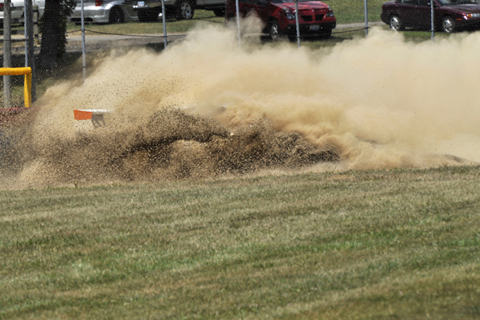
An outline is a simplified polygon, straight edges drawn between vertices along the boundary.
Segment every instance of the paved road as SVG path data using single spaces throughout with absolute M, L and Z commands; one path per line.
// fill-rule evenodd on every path
M 98 35 L 88 35 L 85 40 L 86 42 L 87 51 L 95 51 L 114 48 L 138 46 L 143 46 L 149 44 L 164 44 L 164 38 L 163 34 L 135 35 L 122 35 L 100 34 Z M 82 41 L 82 36 L 68 36 L 68 43 L 67 50 L 72 52 L 81 51 Z M 178 41 L 184 38 L 186 34 L 171 34 L 167 36 L 168 42 Z

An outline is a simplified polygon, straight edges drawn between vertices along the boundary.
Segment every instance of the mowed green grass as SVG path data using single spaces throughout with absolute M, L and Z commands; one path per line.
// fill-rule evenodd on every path
M 140 185 L 112 185 L 75 188 L 51 188 L 0 192 L 0 319 L 434 319 L 480 319 L 480 167 L 445 167 L 426 170 L 410 169 L 316 173 L 206 180 L 191 180 Z

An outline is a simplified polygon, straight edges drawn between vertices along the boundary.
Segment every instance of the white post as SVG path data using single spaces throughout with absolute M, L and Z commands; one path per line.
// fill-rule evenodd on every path
M 365 0 L 364 4 L 365 8 L 365 36 L 368 36 L 368 2 L 369 1 Z
M 4 39 L 3 46 L 4 51 L 3 60 L 3 67 L 8 68 L 12 66 L 11 63 L 11 0 L 5 0 L 4 3 Z M 11 80 L 9 75 L 3 75 L 4 91 L 4 108 L 11 108 L 11 93 L 10 80 Z
M 162 0 L 162 22 L 163 26 L 164 40 L 164 49 L 168 48 L 167 47 L 168 41 L 167 37 L 166 20 L 165 3 L 165 2 L 166 1 Z
M 83 81 L 85 81 L 86 77 L 86 57 L 85 38 L 85 33 L 84 14 L 84 0 L 81 0 L 81 22 L 82 42 L 82 61 L 83 77 Z
M 239 0 L 236 0 L 236 16 L 237 28 L 237 32 L 239 45 L 241 48 L 241 37 L 240 22 L 239 5 Z
M 25 37 L 25 66 L 32 68 L 32 74 L 31 91 L 32 101 L 36 101 L 36 79 L 35 56 L 35 43 L 33 25 L 34 27 L 33 16 L 33 5 L 32 0 L 24 0 L 24 15 Z
M 431 40 L 434 41 L 434 34 L 435 30 L 434 27 L 434 0 L 430 0 L 431 8 Z
M 296 24 L 296 28 L 297 46 L 299 47 L 301 46 L 300 39 L 299 19 L 298 1 L 299 0 L 295 0 L 295 12 Z

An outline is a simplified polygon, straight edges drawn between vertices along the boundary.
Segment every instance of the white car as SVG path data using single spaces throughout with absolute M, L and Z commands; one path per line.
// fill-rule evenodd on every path
M 137 21 L 138 19 L 137 13 L 127 7 L 122 6 L 124 0 L 84 0 L 84 21 L 87 23 L 121 23 L 131 21 Z M 76 6 L 69 20 L 70 22 L 81 23 L 81 1 L 77 0 Z
M 11 0 L 11 23 L 13 24 L 24 23 L 24 0 Z M 39 20 L 43 15 L 45 4 L 45 0 L 32 0 L 32 6 L 38 6 L 39 14 Z M 4 13 L 4 0 L 0 0 L 0 23 L 3 27 Z
M 84 18 L 85 22 L 102 23 L 121 23 L 129 21 L 137 21 L 138 19 L 137 13 L 131 9 L 122 6 L 124 0 L 84 0 Z M 11 20 L 12 24 L 24 23 L 24 0 L 11 0 Z M 81 23 L 81 1 L 77 0 L 76 6 L 72 14 L 68 20 L 70 22 Z M 45 0 L 32 0 L 32 4 L 38 6 L 39 14 L 39 19 L 43 16 L 45 5 Z M 0 0 L 0 24 L 3 25 L 4 13 L 4 0 Z

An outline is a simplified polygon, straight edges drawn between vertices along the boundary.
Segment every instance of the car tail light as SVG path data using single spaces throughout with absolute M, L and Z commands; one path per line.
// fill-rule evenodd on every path
M 103 2 L 103 0 L 95 0 L 95 6 L 102 6 Z

